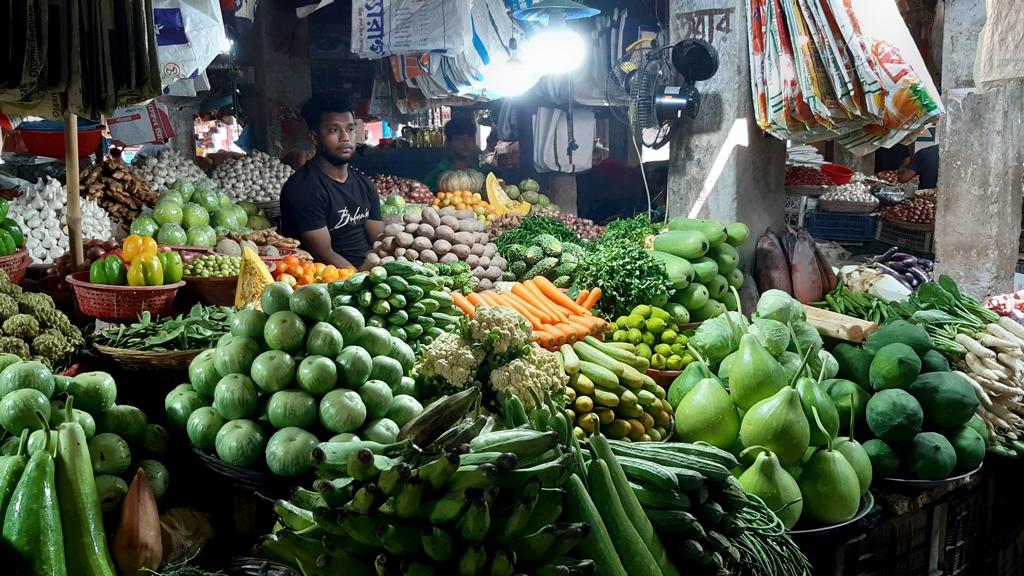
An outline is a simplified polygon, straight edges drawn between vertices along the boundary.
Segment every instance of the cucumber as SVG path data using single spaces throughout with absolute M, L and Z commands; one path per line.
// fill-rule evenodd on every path
M 645 371 L 650 368 L 650 362 L 644 358 L 618 347 L 609 345 L 599 340 L 593 336 L 589 335 L 584 338 L 584 342 L 609 357 L 630 366 L 639 371 Z
M 423 298 L 417 301 L 417 303 L 423 306 L 425 310 L 425 314 L 436 312 L 440 309 L 440 304 L 436 299 L 430 298 Z
M 647 517 L 655 527 L 662 531 L 670 533 L 699 535 L 702 540 L 705 536 L 705 532 L 697 520 L 695 516 L 686 511 L 680 510 L 666 510 L 646 509 L 645 513 Z
M 652 525 L 645 515 L 642 506 L 629 485 L 625 473 L 611 450 L 606 438 L 600 434 L 596 434 L 591 440 L 591 445 L 596 453 L 607 465 L 611 481 L 616 493 L 619 497 L 624 511 L 629 520 L 664 574 L 668 576 L 678 576 L 678 572 L 668 557 L 665 549 L 654 530 Z
M 643 460 L 632 458 L 621 458 L 617 461 L 627 477 L 636 482 L 666 491 L 676 491 L 680 489 L 676 476 L 668 469 L 659 465 Z
M 408 285 L 402 292 L 403 294 L 409 301 L 414 302 L 421 300 L 425 294 L 424 290 L 421 287 L 413 285 Z
M 646 507 L 670 510 L 685 510 L 689 509 L 691 504 L 687 495 L 680 492 L 666 491 L 655 488 L 650 488 L 641 484 L 630 482 L 630 485 L 641 505 Z
M 674 453 L 654 448 L 650 448 L 637 443 L 628 444 L 628 448 L 623 447 L 621 443 L 611 445 L 612 451 L 618 456 L 630 456 L 640 458 L 666 466 L 692 470 L 698 472 L 710 480 L 720 483 L 731 477 L 729 469 L 716 462 L 697 457 Z
M 574 351 L 572 346 L 568 344 L 563 344 L 560 348 L 561 357 L 564 371 L 570 375 L 578 374 L 580 367 L 580 360 Z
M 393 292 L 402 293 L 409 288 L 409 283 L 405 279 L 400 276 L 392 275 L 387 278 L 386 282 L 392 290 Z
M 589 488 L 596 508 L 607 527 L 616 551 L 624 566 L 629 574 L 652 576 L 663 575 L 662 570 L 650 551 L 647 544 L 641 538 L 624 509 L 612 481 L 608 466 L 604 460 L 598 459 L 591 462 L 588 471 Z
M 445 307 L 452 307 L 454 304 L 452 297 L 446 292 L 434 289 L 428 292 L 429 297 L 439 303 L 440 306 Z
M 614 374 L 617 379 L 623 375 L 626 365 L 623 363 L 613 359 L 602 352 L 584 342 L 578 342 L 573 345 L 573 350 L 581 360 L 599 365 Z
M 588 361 L 580 360 L 580 372 L 600 387 L 608 389 L 614 389 L 618 387 L 619 383 L 617 375 L 603 366 Z
M 600 576 L 627 576 L 628 574 L 616 550 L 608 530 L 589 493 L 578 475 L 573 474 L 566 483 L 567 493 L 567 508 L 569 520 L 575 522 L 585 522 L 591 525 L 591 535 L 576 547 L 580 556 L 596 560 Z

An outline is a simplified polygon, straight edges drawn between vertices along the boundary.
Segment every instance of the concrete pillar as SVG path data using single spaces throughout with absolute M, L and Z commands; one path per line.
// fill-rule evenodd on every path
M 278 157 L 293 149 L 311 148 L 308 132 L 300 113 L 301 106 L 311 95 L 311 67 L 307 44 L 308 19 L 297 20 L 293 6 L 286 2 L 260 2 L 254 29 L 249 36 L 255 71 L 255 106 L 249 111 L 250 121 L 255 123 L 254 143 L 256 148 Z
M 1022 189 L 1024 182 L 1024 83 L 1020 81 L 981 95 L 974 90 L 972 75 L 976 42 L 984 22 L 985 0 L 947 0 L 943 64 L 943 101 L 947 111 L 940 130 L 940 166 L 935 241 L 938 272 L 952 276 L 964 291 L 979 297 L 1012 291 L 1021 223 Z
M 785 143 L 764 134 L 756 124 L 750 86 L 750 71 L 744 0 L 669 0 L 670 40 L 674 43 L 686 38 L 701 38 L 712 44 L 719 53 L 720 67 L 715 77 L 698 85 L 703 95 L 702 108 L 697 120 L 685 122 L 671 146 L 667 207 L 669 216 L 711 217 L 726 222 L 740 221 L 747 224 L 755 238 L 770 226 L 779 227 L 784 221 L 784 179 Z M 752 264 L 754 242 L 750 241 L 741 251 L 744 263 Z

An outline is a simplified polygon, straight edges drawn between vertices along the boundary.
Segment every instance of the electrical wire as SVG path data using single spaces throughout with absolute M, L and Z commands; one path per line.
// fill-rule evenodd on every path
M 639 161 L 639 166 L 647 200 L 647 214 L 649 218 L 653 218 L 653 204 L 649 185 L 644 167 L 642 152 L 637 142 L 635 130 L 631 129 L 631 140 L 637 153 Z

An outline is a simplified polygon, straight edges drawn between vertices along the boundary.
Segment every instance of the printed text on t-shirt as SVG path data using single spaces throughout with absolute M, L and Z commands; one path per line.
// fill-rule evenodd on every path
M 354 215 L 350 214 L 347 207 L 338 211 L 339 215 L 339 220 L 332 230 L 336 230 L 352 224 L 356 224 L 368 218 L 369 216 L 369 210 L 365 208 L 357 207 Z

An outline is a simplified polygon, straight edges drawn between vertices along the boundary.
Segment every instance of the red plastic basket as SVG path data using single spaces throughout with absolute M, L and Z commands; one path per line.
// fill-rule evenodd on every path
M 79 309 L 88 316 L 109 321 L 135 321 L 143 311 L 149 311 L 151 315 L 157 317 L 171 314 L 178 289 L 185 285 L 184 280 L 170 285 L 138 287 L 100 285 L 88 282 L 88 271 L 80 271 L 67 276 L 66 281 L 73 286 Z
M 13 254 L 0 257 L 0 267 L 7 275 L 13 284 L 19 284 L 24 280 L 27 268 L 31 262 L 31 258 L 28 254 L 27 247 L 23 247 Z

